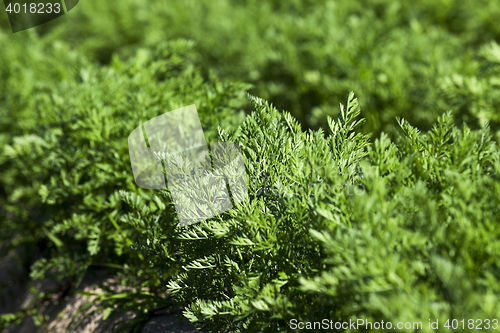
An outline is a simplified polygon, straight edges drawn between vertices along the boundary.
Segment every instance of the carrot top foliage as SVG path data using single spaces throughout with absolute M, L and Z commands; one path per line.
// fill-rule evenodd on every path
M 500 55 L 497 1 L 415 1 L 411 6 L 397 1 L 200 1 L 150 1 L 126 0 L 116 3 L 88 0 L 78 5 L 70 14 L 37 28 L 12 35 L 0 17 L 0 55 L 0 254 L 14 256 L 20 248 L 27 254 L 21 264 L 33 287 L 48 279 L 76 291 L 82 278 L 103 266 L 129 288 L 118 294 L 107 288 L 92 301 L 108 317 L 125 310 L 136 314 L 133 320 L 118 324 L 119 331 L 140 330 L 159 308 L 184 306 L 187 319 L 210 332 L 290 332 L 292 318 L 303 322 L 363 320 L 424 323 L 422 331 L 429 332 L 428 319 L 444 324 L 447 319 L 500 318 L 500 273 L 498 265 L 500 253 L 499 112 Z M 235 142 L 243 153 L 249 197 L 221 215 L 181 228 L 169 190 L 143 190 L 134 184 L 126 137 L 140 124 L 163 113 L 195 103 L 207 141 Z M 59 290 L 34 288 L 35 300 L 26 309 L 0 315 L 0 327 L 5 328 L 29 315 L 40 327 L 47 324 L 39 307 L 50 304 Z M 79 316 L 68 330 L 75 330 Z

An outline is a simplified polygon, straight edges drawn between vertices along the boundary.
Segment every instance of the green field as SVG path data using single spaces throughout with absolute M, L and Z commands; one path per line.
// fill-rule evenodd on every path
M 110 316 L 124 312 L 136 314 L 135 319 L 119 323 L 121 332 L 138 331 L 152 316 L 152 309 L 184 307 L 184 317 L 207 332 L 300 332 L 290 323 L 323 321 L 423 322 L 422 328 L 400 330 L 406 332 L 436 332 L 428 324 L 439 319 L 439 333 L 452 330 L 443 325 L 457 318 L 461 331 L 496 330 L 500 316 L 500 50 L 500 2 L 487 0 L 348 1 L 318 0 L 222 0 L 118 1 L 82 0 L 72 11 L 46 24 L 13 34 L 6 13 L 0 13 L 0 256 L 9 259 L 22 250 L 18 264 L 33 292 L 33 305 L 0 315 L 2 330 L 30 319 L 43 330 L 48 321 L 40 309 L 53 303 L 63 285 L 71 293 L 78 292 L 81 280 L 99 270 L 116 277 L 128 288 L 124 292 L 104 291 L 92 302 Z M 150 118 L 195 103 L 207 142 L 234 142 L 242 152 L 248 183 L 248 198 L 225 213 L 188 227 L 180 227 L 170 190 L 145 190 L 134 184 L 127 141 L 130 132 Z M 336 329 L 340 332 L 380 331 L 364 327 Z M 0 282 L 0 288 L 8 290 L 19 275 Z

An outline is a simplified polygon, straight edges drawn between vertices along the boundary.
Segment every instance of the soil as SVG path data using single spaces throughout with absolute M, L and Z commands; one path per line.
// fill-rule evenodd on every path
M 30 317 L 25 318 L 20 324 L 15 324 L 1 332 L 6 333 L 61 333 L 65 332 L 92 333 L 108 333 L 113 331 L 113 325 L 121 320 L 128 320 L 133 318 L 135 314 L 125 314 L 102 321 L 104 310 L 95 313 L 84 320 L 77 326 L 66 330 L 79 308 L 89 300 L 86 296 L 78 294 L 73 291 L 69 293 L 56 304 L 55 302 L 42 309 L 42 313 L 50 318 L 46 327 L 36 327 L 33 321 Z M 13 256 L 10 255 L 0 260 L 0 313 L 12 313 L 30 304 L 35 297 L 29 290 L 27 273 L 17 263 Z M 168 332 L 175 333 L 190 333 L 199 332 L 182 314 L 182 308 L 169 310 L 156 316 L 147 323 L 142 333 Z M 121 287 L 115 277 L 104 274 L 94 276 L 85 278 L 77 289 L 87 291 L 99 292 L 97 285 L 102 284 L 109 286 L 118 293 Z M 85 313 L 90 313 L 94 308 L 90 307 Z M 22 257 L 24 253 L 18 253 Z

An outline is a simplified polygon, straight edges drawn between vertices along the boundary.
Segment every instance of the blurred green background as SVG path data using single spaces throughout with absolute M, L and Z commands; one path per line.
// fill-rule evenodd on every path
M 252 93 L 269 100 L 280 109 L 289 111 L 298 118 L 304 128 L 326 127 L 326 115 L 336 116 L 339 101 L 344 99 L 348 89 L 356 91 L 367 118 L 365 131 L 393 133 L 395 126 L 395 116 L 402 116 L 421 129 L 426 130 L 442 112 L 455 109 L 457 122 L 465 121 L 476 128 L 488 121 L 497 131 L 499 118 L 498 71 L 490 71 L 500 56 L 498 46 L 489 44 L 500 39 L 500 2 L 492 0 L 423 0 L 404 2 L 392 0 L 358 1 L 301 1 L 297 0 L 273 1 L 240 0 L 202 1 L 187 0 L 153 1 L 124 0 L 117 2 L 85 0 L 79 3 L 77 9 L 58 19 L 27 32 L 10 35 L 6 15 L 1 15 L 0 22 L 4 32 L 3 45 L 33 33 L 45 39 L 64 42 L 90 60 L 104 65 L 109 64 L 114 54 L 129 58 L 139 46 L 153 46 L 165 40 L 184 38 L 194 41 L 200 57 L 199 62 L 205 74 L 211 69 L 223 79 L 243 81 L 253 84 Z

